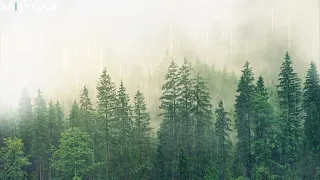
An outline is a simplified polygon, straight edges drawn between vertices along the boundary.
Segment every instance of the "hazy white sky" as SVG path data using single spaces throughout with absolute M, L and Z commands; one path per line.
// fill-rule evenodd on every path
M 209 61 L 223 67 L 230 49 L 220 49 L 221 43 L 225 43 L 224 48 L 230 46 L 231 34 L 233 34 L 232 43 L 235 50 L 245 52 L 244 38 L 250 36 L 256 41 L 267 33 L 271 33 L 272 27 L 279 30 L 288 42 L 288 20 L 291 19 L 291 35 L 298 44 L 300 56 L 310 61 L 312 57 L 306 54 L 318 54 L 319 26 L 319 0 L 281 0 L 277 1 L 257 0 L 34 0 L 18 1 L 8 0 L 0 0 L 0 9 L 7 7 L 14 2 L 27 5 L 41 5 L 42 9 L 37 11 L 30 7 L 28 11 L 0 11 L 1 49 L 0 80 L 0 103 L 9 104 L 15 104 L 20 96 L 22 87 L 26 86 L 33 92 L 39 87 L 49 94 L 51 89 L 56 86 L 57 74 L 61 73 L 63 68 L 68 68 L 64 72 L 68 75 L 83 72 L 87 67 L 86 63 L 100 65 L 100 58 L 122 64 L 138 64 L 145 68 L 157 65 L 165 55 L 166 49 L 170 49 L 170 24 L 174 25 L 172 31 L 173 53 L 179 56 L 191 50 L 204 58 L 208 57 L 208 51 L 212 52 Z M 253 41 L 248 52 L 257 51 Z M 56 7 L 56 11 L 45 11 L 53 5 Z M 245 60 L 244 56 L 239 56 L 241 62 Z M 251 59 L 255 59 L 252 54 Z

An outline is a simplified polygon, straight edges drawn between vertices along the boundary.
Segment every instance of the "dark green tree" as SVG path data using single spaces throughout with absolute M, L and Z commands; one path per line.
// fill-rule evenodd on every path
M 263 165 L 267 168 L 270 167 L 271 149 L 271 141 L 273 133 L 272 129 L 273 111 L 270 103 L 269 102 L 269 98 L 267 90 L 264 84 L 264 79 L 260 76 L 258 79 L 255 89 L 254 104 L 254 112 L 255 112 L 254 116 L 253 127 L 254 128 L 253 145 L 252 143 L 253 151 L 254 163 L 257 164 L 259 170 L 263 170 Z
M 252 159 L 252 129 L 252 124 L 254 120 L 254 107 L 253 100 L 255 87 L 253 83 L 254 83 L 254 79 L 252 69 L 249 65 L 249 62 L 246 62 L 242 71 L 242 75 L 239 82 L 237 90 L 238 95 L 236 96 L 235 115 L 236 119 L 235 120 L 235 124 L 237 131 L 237 138 L 238 140 L 237 145 L 237 149 L 238 157 L 240 158 L 240 162 L 239 166 L 241 170 L 243 176 L 246 177 L 251 178 L 251 172 L 253 160 Z
M 25 179 L 27 175 L 27 172 L 23 169 L 30 164 L 28 160 L 28 159 L 23 151 L 23 145 L 22 140 L 15 137 L 11 137 L 7 138 L 3 138 L 5 146 L 0 148 L 0 179 L 13 180 L 21 179 Z
M 33 113 L 32 108 L 31 99 L 27 90 L 25 89 L 24 88 L 23 93 L 20 99 L 19 106 L 19 137 L 21 137 L 22 141 L 23 141 L 26 154 L 29 154 L 30 152 L 31 143 L 32 139 L 32 127 Z
M 279 74 L 278 94 L 281 111 L 281 119 L 280 123 L 281 135 L 281 158 L 280 162 L 284 165 L 288 163 L 293 167 L 298 158 L 299 147 L 301 143 L 302 135 L 302 128 L 301 105 L 301 87 L 300 80 L 297 75 L 294 71 L 292 65 L 292 61 L 287 51 L 286 53 L 281 67 L 281 71 Z
M 304 110 L 306 114 L 306 117 L 304 125 L 304 130 L 308 145 L 314 153 L 319 153 L 320 151 L 320 130 L 319 132 L 320 126 L 320 80 L 318 72 L 315 64 L 311 63 L 310 67 L 307 72 L 307 75 L 306 80 L 304 84 L 303 104 Z
M 150 175 L 151 166 L 153 151 L 153 147 L 151 133 L 152 129 L 150 125 L 150 116 L 146 106 L 143 94 L 138 90 L 134 98 L 133 117 L 134 124 L 133 129 L 133 144 L 134 148 L 133 148 L 135 156 L 134 159 L 136 163 L 135 168 L 135 174 L 134 179 L 140 180 L 141 179 L 147 179 Z
M 307 72 L 306 80 L 304 84 L 303 103 L 303 107 L 305 114 L 304 131 L 306 148 L 304 149 L 304 153 L 305 157 L 304 158 L 305 164 L 303 164 L 304 173 L 307 179 L 312 179 L 315 175 L 316 170 L 320 165 L 320 155 L 319 157 L 320 151 L 320 131 L 319 133 L 320 125 L 320 80 L 316 65 L 312 62 Z
M 111 155 L 111 148 L 114 148 L 113 144 L 111 144 L 113 140 L 115 124 L 116 116 L 115 118 L 117 98 L 116 95 L 116 90 L 114 82 L 112 82 L 111 78 L 106 69 L 104 69 L 99 79 L 97 86 L 97 90 L 98 94 L 97 93 L 98 105 L 97 109 L 98 111 L 98 120 L 97 124 L 99 133 L 98 135 L 100 143 L 97 144 L 97 148 L 102 150 L 98 152 L 96 158 L 101 160 L 105 163 L 104 174 L 105 179 L 111 179 L 110 173 L 111 173 L 110 169 L 111 163 L 110 165 Z
M 82 128 L 84 132 L 86 132 L 91 136 L 92 136 L 94 123 L 94 119 L 93 115 L 94 109 L 93 111 L 91 100 L 89 96 L 88 90 L 86 86 L 85 85 L 80 96 L 80 104 L 81 122 L 81 128 Z
M 157 150 L 159 154 L 163 156 L 157 156 L 157 158 L 161 157 L 162 159 L 157 159 L 156 162 L 161 163 L 155 166 L 161 166 L 162 162 L 164 164 L 163 171 L 162 175 L 158 174 L 157 177 L 163 176 L 166 179 L 176 179 L 177 173 L 178 159 L 179 153 L 177 145 L 179 144 L 178 139 L 178 135 L 177 131 L 179 119 L 178 118 L 178 89 L 177 85 L 178 79 L 178 67 L 176 63 L 172 61 L 169 66 L 167 73 L 165 76 L 165 83 L 162 87 L 162 94 L 160 98 L 160 116 L 164 118 L 160 126 L 159 135 L 159 140 Z
M 116 125 L 116 129 L 115 129 L 117 133 L 116 137 L 117 141 L 118 142 L 116 146 L 118 150 L 118 152 L 116 155 L 117 162 L 118 168 L 117 166 L 118 178 L 121 179 L 131 179 L 132 177 L 133 161 L 132 153 L 133 155 L 132 148 L 132 144 L 133 146 L 132 139 L 133 135 L 132 132 L 133 128 L 132 115 L 131 107 L 129 103 L 129 96 L 126 92 L 126 88 L 124 86 L 122 80 L 117 94 L 116 120 L 117 118 Z
M 31 146 L 32 154 L 35 158 L 36 162 L 35 163 L 37 168 L 38 176 L 39 180 L 47 179 L 48 173 L 48 168 L 49 162 L 48 155 L 50 151 L 51 145 L 52 145 L 50 139 L 51 139 L 48 133 L 48 128 L 49 128 L 48 124 L 47 111 L 46 103 L 43 96 L 39 88 L 37 98 L 35 99 L 34 112 L 33 133 L 33 139 Z
M 76 127 L 80 128 L 81 122 L 81 118 L 80 109 L 78 104 L 75 100 L 72 105 L 71 111 L 69 115 L 68 122 L 68 128 L 72 128 Z
M 220 180 L 224 180 L 229 179 L 230 176 L 229 171 L 229 160 L 230 160 L 232 144 L 229 137 L 229 133 L 231 130 L 230 125 L 231 127 L 231 120 L 227 117 L 229 113 L 225 111 L 222 100 L 218 102 L 218 107 L 215 111 L 215 112 L 217 119 L 215 125 L 215 133 L 217 142 L 216 145 L 217 151 L 216 158 L 218 170 L 218 176 Z
M 195 138 L 195 160 L 194 165 L 196 176 L 202 179 L 206 173 L 205 171 L 209 164 L 212 157 L 212 148 L 213 128 L 213 119 L 212 115 L 213 115 L 212 109 L 211 98 L 208 87 L 207 88 L 207 83 L 202 77 L 198 72 L 195 82 L 194 92 L 195 104 L 192 110 L 195 121 L 194 140 Z

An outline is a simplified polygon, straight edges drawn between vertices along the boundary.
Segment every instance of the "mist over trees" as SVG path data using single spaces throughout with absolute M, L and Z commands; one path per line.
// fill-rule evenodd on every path
M 46 101 L 40 88 L 36 97 L 31 98 L 26 88 L 21 96 L 17 111 L 1 115 L 0 132 L 0 179 L 106 179 L 139 180 L 143 179 L 168 180 L 237 180 L 241 179 L 268 180 L 319 179 L 320 169 L 320 80 L 316 65 L 312 62 L 304 77 L 300 77 L 293 67 L 294 61 L 287 51 L 279 68 L 278 79 L 269 82 L 262 76 L 257 76 L 249 61 L 244 64 L 239 78 L 225 71 L 220 71 L 198 60 L 190 61 L 186 58 L 179 64 L 168 56 L 164 60 L 168 64 L 160 69 L 162 76 L 161 87 L 155 86 L 153 92 L 145 91 L 140 85 L 132 98 L 127 91 L 125 83 L 116 84 L 105 67 L 96 82 L 97 95 L 92 95 L 87 85 L 84 85 L 68 111 L 60 105 L 60 101 Z M 159 74 L 150 74 L 147 80 L 155 84 Z M 154 95 L 157 99 L 146 99 L 146 93 Z

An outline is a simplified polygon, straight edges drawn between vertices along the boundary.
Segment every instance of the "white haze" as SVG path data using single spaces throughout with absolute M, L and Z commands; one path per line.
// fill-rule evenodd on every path
M 113 72 L 120 73 L 120 64 L 125 65 L 129 68 L 133 65 L 138 65 L 146 69 L 156 67 L 165 56 L 166 49 L 171 53 L 171 40 L 172 42 L 172 55 L 179 61 L 185 56 L 193 58 L 197 57 L 212 64 L 219 68 L 226 66 L 228 69 L 238 71 L 246 59 L 252 62 L 253 66 L 262 71 L 269 62 L 258 60 L 269 53 L 265 43 L 262 47 L 258 42 L 272 33 L 274 37 L 268 46 L 284 45 L 280 51 L 284 53 L 288 43 L 289 19 L 291 24 L 290 34 L 291 44 L 295 52 L 295 58 L 307 63 L 314 59 L 319 65 L 319 0 L 189 0 L 50 0 L 26 1 L 27 3 L 56 4 L 56 12 L 33 11 L 23 12 L 0 11 L 1 47 L 0 82 L 0 106 L 16 106 L 22 91 L 25 86 L 34 97 L 37 88 L 41 88 L 48 98 L 55 93 L 79 93 L 70 90 L 74 84 L 83 84 L 97 81 L 102 59 L 103 66 L 113 64 L 109 69 L 114 69 Z M 127 71 L 122 68 L 121 75 L 126 75 Z M 0 0 L 0 3 L 7 3 L 12 1 Z M 172 26 L 172 41 L 170 34 L 170 26 Z M 271 69 L 267 71 L 278 71 L 278 69 Z M 247 55 L 245 42 L 247 38 Z M 263 52 L 260 57 L 259 52 Z M 277 57 L 280 62 L 281 57 Z

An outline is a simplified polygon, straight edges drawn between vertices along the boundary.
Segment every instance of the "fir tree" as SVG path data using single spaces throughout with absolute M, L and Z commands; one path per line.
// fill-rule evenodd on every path
M 26 89 L 24 89 L 19 104 L 19 120 L 20 118 L 19 127 L 19 135 L 23 141 L 26 154 L 29 154 L 31 145 L 33 131 L 32 133 L 32 126 L 33 114 L 31 100 L 29 94 Z
M 117 94 L 117 100 L 116 115 L 117 119 L 116 126 L 116 131 L 117 133 L 116 138 L 118 143 L 117 146 L 118 151 L 119 151 L 116 158 L 118 162 L 118 177 L 121 179 L 131 179 L 131 175 L 132 175 L 129 169 L 132 169 L 132 149 L 131 151 L 132 143 L 132 134 L 133 124 L 131 116 L 132 115 L 131 108 L 129 102 L 129 96 L 126 92 L 126 88 L 124 86 L 122 80 Z
M 240 159 L 240 163 L 239 165 L 243 173 L 242 175 L 246 177 L 251 178 L 252 161 L 252 130 L 251 126 L 253 122 L 254 108 L 253 104 L 254 90 L 254 85 L 253 83 L 254 79 L 251 67 L 249 66 L 249 62 L 246 62 L 242 71 L 242 75 L 239 82 L 237 90 L 238 95 L 236 96 L 235 115 L 236 119 L 235 123 L 237 130 L 237 139 L 238 137 L 237 150 L 238 156 Z
M 178 80 L 177 84 L 178 90 L 178 100 L 179 120 L 178 133 L 179 139 L 181 144 L 179 144 L 181 149 L 182 148 L 186 150 L 185 151 L 187 158 L 191 158 L 191 154 L 193 153 L 193 136 L 194 120 L 192 117 L 192 111 L 194 104 L 194 99 L 193 95 L 194 89 L 194 81 L 191 77 L 191 73 L 192 69 L 190 64 L 187 59 L 184 59 L 183 65 L 180 68 L 178 74 Z
M 281 132 L 281 162 L 284 166 L 284 164 L 289 163 L 292 167 L 298 159 L 298 148 L 300 145 L 302 136 L 302 132 L 301 103 L 301 89 L 300 80 L 297 75 L 294 71 L 292 65 L 292 61 L 287 51 L 286 52 L 279 76 L 278 94 L 281 111 L 281 122 L 280 126 Z
M 48 131 L 49 125 L 48 127 L 47 110 L 46 103 L 43 96 L 39 88 L 37 97 L 35 101 L 35 105 L 34 110 L 35 116 L 33 124 L 33 131 L 32 152 L 33 156 L 35 157 L 38 174 L 38 178 L 41 180 L 47 178 L 47 174 L 48 162 L 49 161 L 48 156 L 51 147 L 50 138 L 49 134 L 47 133 Z
M 79 128 L 81 124 L 81 120 L 80 109 L 78 104 L 75 100 L 72 106 L 71 111 L 69 115 L 68 123 L 68 127 L 70 128 L 74 127 L 78 127 Z
M 104 172 L 105 170 L 104 176 L 106 179 L 110 179 L 110 165 L 111 167 L 110 161 L 112 141 L 115 124 L 116 97 L 116 93 L 115 84 L 111 81 L 111 77 L 107 74 L 107 70 L 104 69 L 99 79 L 97 87 L 98 95 L 97 93 L 98 105 L 97 109 L 98 111 L 99 121 L 97 124 L 99 127 L 100 136 L 99 137 L 101 144 L 97 145 L 104 151 L 98 153 L 99 157 L 96 158 L 100 159 L 105 159 L 105 167 Z
M 254 130 L 253 142 L 252 147 L 253 145 L 253 150 L 254 162 L 259 165 L 262 165 L 267 167 L 270 165 L 271 151 L 271 144 L 270 144 L 273 132 L 272 131 L 272 116 L 273 112 L 270 104 L 267 90 L 264 84 L 264 79 L 260 76 L 258 79 L 255 89 L 254 104 L 255 113 L 254 118 L 253 124 Z
M 304 125 L 304 130 L 308 145 L 311 149 L 310 150 L 315 153 L 319 153 L 320 151 L 320 133 L 319 128 L 320 130 L 320 80 L 319 75 L 317 71 L 316 65 L 313 63 L 311 63 L 310 67 L 307 72 L 307 75 L 306 80 L 304 84 L 304 98 L 303 105 L 305 113 L 306 113 L 306 117 Z
M 151 163 L 152 157 L 152 144 L 151 133 L 152 129 L 150 126 L 150 116 L 147 110 L 143 94 L 138 90 L 134 98 L 133 116 L 134 124 L 133 130 L 134 140 L 133 144 L 135 153 L 136 167 L 135 174 L 135 179 L 147 179 L 150 174 Z
M 165 76 L 165 83 L 162 87 L 163 94 L 160 98 L 160 103 L 161 103 L 159 107 L 161 112 L 160 116 L 164 117 L 163 118 L 163 122 L 161 124 L 160 130 L 161 138 L 158 145 L 158 151 L 164 156 L 157 156 L 164 159 L 157 159 L 157 163 L 163 161 L 165 166 L 163 171 L 164 171 L 163 176 L 167 179 L 175 179 L 177 171 L 178 160 L 178 156 L 179 152 L 178 151 L 177 144 L 179 144 L 178 139 L 177 127 L 178 123 L 178 91 L 177 87 L 178 75 L 178 67 L 176 63 L 172 61 Z
M 215 125 L 215 133 L 217 141 L 217 152 L 216 156 L 217 160 L 217 164 L 219 172 L 219 179 L 223 180 L 228 179 L 229 175 L 228 166 L 232 146 L 232 144 L 229 137 L 229 133 L 231 130 L 230 125 L 231 127 L 231 120 L 226 116 L 230 115 L 225 110 L 223 106 L 223 102 L 219 100 L 218 107 L 215 111 L 215 112 L 217 119 Z
M 192 110 L 193 114 L 193 118 L 195 119 L 195 131 L 194 135 L 195 143 L 195 172 L 197 177 L 202 178 L 204 177 L 206 168 L 208 167 L 210 160 L 211 156 L 211 148 L 212 150 L 211 144 L 213 132 L 212 133 L 213 128 L 212 107 L 210 94 L 207 86 L 207 82 L 198 74 L 195 81 L 194 95 L 195 101 L 195 105 Z
M 91 137 L 92 135 L 94 122 L 93 114 L 93 110 L 90 97 L 89 96 L 88 90 L 85 85 L 83 89 L 83 90 L 80 96 L 80 104 L 81 122 L 83 131 L 88 133 Z

